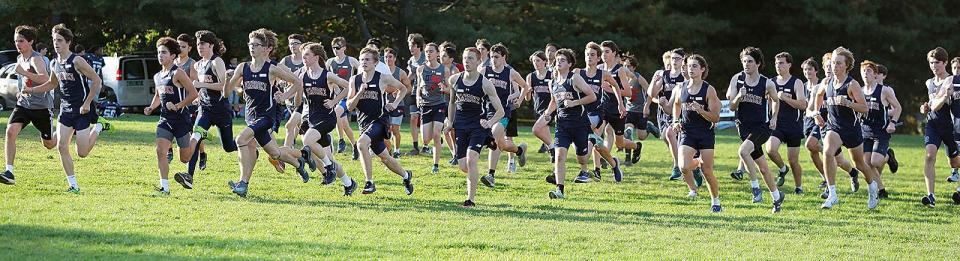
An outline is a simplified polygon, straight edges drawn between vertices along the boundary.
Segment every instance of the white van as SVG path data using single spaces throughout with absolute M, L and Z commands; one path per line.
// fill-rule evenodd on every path
M 105 64 L 102 70 L 103 83 L 103 87 L 100 93 L 100 97 L 105 98 L 111 101 L 115 101 L 126 108 L 148 107 L 155 93 L 153 75 L 160 71 L 160 66 L 156 57 L 154 54 L 134 54 L 132 55 L 104 57 Z

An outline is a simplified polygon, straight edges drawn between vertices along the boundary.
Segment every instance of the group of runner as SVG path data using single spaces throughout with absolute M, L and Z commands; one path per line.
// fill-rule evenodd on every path
M 528 56 L 534 70 L 524 76 L 507 62 L 510 52 L 506 45 L 481 39 L 460 53 L 451 42 L 426 42 L 421 34 L 410 34 L 406 42 L 412 55 L 404 69 L 397 65 L 398 53 L 375 38 L 368 40 L 356 58 L 346 55 L 347 41 L 340 36 L 330 41 L 331 58 L 321 42 L 308 42 L 305 36 L 293 33 L 286 38 L 290 54 L 277 61 L 270 59 L 279 49 L 277 35 L 266 28 L 248 34 L 249 59 L 229 74 L 221 56 L 226 50 L 222 40 L 209 30 L 158 39 L 155 50 L 161 70 L 152 77 L 157 92 L 143 114 L 157 113 L 156 152 L 160 182 L 157 193 L 170 194 L 169 173 L 173 142 L 177 143 L 179 162 L 187 164 L 187 171 L 174 174 L 174 181 L 192 190 L 197 164 L 202 171 L 207 163 L 204 142 L 212 125 L 218 128 L 223 152 L 238 151 L 239 179 L 227 182 L 233 193 L 245 198 L 261 148 L 279 172 L 292 165 L 304 183 L 311 180 L 311 172 L 321 169 L 322 185 L 340 182 L 347 197 L 360 188 L 334 157 L 347 149 L 345 137 L 352 147 L 353 160 L 360 160 L 364 173 L 363 195 L 376 192 L 372 166 L 374 156 L 401 179 L 406 195 L 414 193 L 413 173 L 399 164 L 403 117 L 409 113 L 412 149 L 406 155 L 431 154 L 433 173 L 438 173 L 445 144 L 453 159 L 449 161 L 467 175 L 467 195 L 463 207 L 475 206 L 478 183 L 494 188 L 496 171 L 502 152 L 508 153 L 508 171 L 527 165 L 528 145 L 514 141 L 518 135 L 517 110 L 529 100 L 537 117 L 532 133 L 542 142 L 539 152 L 550 154 L 553 171 L 545 180 L 557 186 L 547 194 L 553 199 L 567 198 L 566 160 L 572 144 L 579 167 L 574 183 L 602 181 L 602 168 L 609 168 L 614 182 L 623 181 L 623 167 L 639 163 L 644 139 L 651 134 L 663 140 L 673 160 L 671 180 L 684 180 L 691 197 L 697 197 L 706 178 L 713 212 L 722 212 L 714 166 L 715 131 L 722 106 L 717 89 L 706 80 L 710 68 L 705 57 L 678 48 L 662 53 L 663 67 L 652 74 L 649 82 L 639 73 L 637 60 L 612 41 L 586 43 L 580 65 L 574 50 L 550 44 Z M 738 54 L 743 70 L 730 78 L 725 97 L 734 113 L 740 139 L 738 168 L 730 176 L 739 181 L 748 173 L 754 203 L 764 202 L 760 178 L 770 194 L 773 212 L 780 212 L 787 194 L 779 190 L 791 172 L 796 195 L 804 193 L 799 153 L 804 144 L 821 178 L 823 208 L 833 208 L 838 202 L 836 173 L 838 166 L 849 174 L 852 192 L 860 189 L 860 173 L 867 185 L 867 207 L 873 209 L 888 195 L 881 176 L 886 165 L 895 173 L 899 166 L 889 140 L 899 124 L 902 109 L 892 87 L 884 84 L 888 68 L 867 59 L 857 64 L 852 52 L 842 46 L 825 54 L 819 62 L 811 57 L 802 62 L 803 78 L 791 74 L 794 56 L 783 51 L 772 58 L 778 76 L 768 78 L 759 72 L 767 62 L 760 48 L 746 47 Z M 75 136 L 78 157 L 88 157 L 100 133 L 110 125 L 100 121 L 92 102 L 103 83 L 89 64 L 69 50 L 74 34 L 61 23 L 51 30 L 56 58 L 47 65 L 33 47 L 39 31 L 31 26 L 17 26 L 14 39 L 19 55 L 16 71 L 25 80 L 6 132 L 6 170 L 0 177 L 2 183 L 15 185 L 14 166 L 16 136 L 28 123 L 40 130 L 44 147 L 57 149 L 72 193 L 80 193 L 69 147 Z M 954 172 L 948 181 L 958 181 L 960 119 L 960 81 L 947 72 L 948 54 L 939 46 L 926 55 L 933 77 L 926 81 L 929 98 L 919 109 L 927 115 L 925 169 L 927 193 L 920 201 L 926 206 L 935 207 L 934 184 L 937 151 L 943 143 Z M 245 126 L 234 137 L 229 94 L 242 92 L 246 105 Z M 63 95 L 55 132 L 53 128 L 53 90 L 59 87 Z M 489 151 L 487 174 L 482 175 L 477 163 L 483 150 Z M 289 114 L 282 145 L 275 141 L 285 111 Z M 651 104 L 657 104 L 656 124 L 647 121 Z M 351 114 L 355 114 L 360 134 L 355 136 L 350 126 Z M 952 74 L 960 73 L 960 58 L 953 58 Z M 787 145 L 787 160 L 778 152 L 781 144 Z M 859 64 L 860 82 L 850 72 Z M 953 200 L 960 203 L 960 192 L 955 192 Z M 188 56 L 195 49 L 199 61 Z M 623 150 L 623 159 L 613 155 Z M 337 130 L 338 143 L 331 136 Z

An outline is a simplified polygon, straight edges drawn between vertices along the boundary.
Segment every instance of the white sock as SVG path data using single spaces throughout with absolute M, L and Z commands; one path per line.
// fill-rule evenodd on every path
M 785 164 L 784 166 L 779 168 L 780 172 L 785 172 L 787 167 Z
M 868 184 L 868 189 L 872 191 L 878 191 L 878 185 L 876 181 L 875 181 Z
M 330 157 L 325 157 L 321 159 L 324 165 L 327 166 L 331 165 L 332 163 L 332 161 L 328 158 Z
M 759 181 L 757 180 L 753 180 L 749 183 L 751 183 L 751 188 L 759 188 Z
M 710 201 L 712 201 L 712 205 L 720 205 L 720 202 L 719 197 L 715 197 Z
M 102 123 L 96 123 L 94 126 L 94 127 L 93 131 L 97 133 L 100 133 L 102 131 L 103 127 Z
M 798 186 L 795 188 L 800 189 L 802 190 L 802 186 Z
M 201 134 L 198 132 L 193 132 L 192 136 L 191 134 L 191 139 L 197 141 L 201 139 Z
M 6 170 L 12 172 L 14 171 L 14 166 L 9 164 L 6 165 Z
M 67 176 L 67 180 L 70 186 L 74 188 L 79 188 L 75 175 L 71 175 L 73 176 Z
M 780 194 L 778 189 L 776 189 L 770 192 L 773 199 L 775 201 L 780 199 Z
M 409 179 L 409 172 L 408 174 L 405 170 L 403 177 L 403 179 Z
M 836 185 L 829 185 L 828 188 L 829 195 L 834 197 L 838 196 L 836 194 Z
M 343 175 L 341 178 L 341 180 L 343 184 L 344 187 L 348 187 L 352 185 L 353 183 L 352 179 L 347 175 Z
M 167 179 L 160 179 L 160 185 L 163 191 L 169 191 L 169 180 Z

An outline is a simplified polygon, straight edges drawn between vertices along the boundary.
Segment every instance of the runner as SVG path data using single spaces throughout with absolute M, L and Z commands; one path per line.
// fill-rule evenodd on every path
M 199 111 L 195 122 L 194 131 L 204 135 L 214 124 L 218 129 L 223 150 L 228 153 L 236 151 L 238 147 L 233 137 L 233 127 L 232 112 L 229 102 L 224 94 L 224 80 L 228 79 L 226 75 L 226 66 L 221 56 L 226 50 L 222 41 L 212 31 L 203 30 L 195 32 L 197 51 L 201 59 L 194 64 L 194 69 L 197 73 L 193 79 L 193 84 L 198 91 Z M 207 153 L 201 152 L 203 145 L 202 139 L 197 144 L 189 163 L 186 173 L 176 173 L 173 179 L 187 189 L 192 189 L 194 184 L 194 175 L 197 164 L 205 162 Z M 201 170 L 204 169 L 205 164 L 201 164 Z
M 344 196 L 351 196 L 358 186 L 356 182 L 346 175 L 341 165 L 334 159 L 332 151 L 332 139 L 330 134 L 336 126 L 338 118 L 334 110 L 338 105 L 339 101 L 345 98 L 348 92 L 336 92 L 338 86 L 345 89 L 349 83 L 333 73 L 323 69 L 320 62 L 327 59 L 322 44 L 316 43 L 301 44 L 300 48 L 304 65 L 298 72 L 304 83 L 304 111 L 309 127 L 301 139 L 305 148 L 309 149 L 314 157 L 319 159 L 325 170 L 323 176 L 322 184 L 326 185 L 334 182 L 336 177 L 340 179 L 344 188 Z M 335 92 L 339 96 L 332 96 Z
M 400 157 L 401 136 L 400 129 L 403 119 L 405 108 L 405 99 L 401 98 L 402 101 L 395 110 L 389 112 L 390 120 L 390 130 L 393 140 L 388 145 L 388 151 L 392 151 L 392 157 L 396 159 Z M 405 71 L 396 66 L 396 62 L 398 55 L 394 49 L 390 48 L 386 48 L 384 51 L 384 58 L 388 66 L 392 73 L 391 75 L 405 85 L 408 89 L 412 89 L 410 79 Z M 397 98 L 388 93 L 387 98 L 387 102 L 390 103 L 394 102 Z
M 463 203 L 463 207 L 474 207 L 479 177 L 479 171 L 477 165 L 482 148 L 495 146 L 490 129 L 494 122 L 499 122 L 504 114 L 504 110 L 493 84 L 481 74 L 477 68 L 479 61 L 480 51 L 473 47 L 468 47 L 463 54 L 463 59 L 465 70 L 448 78 L 447 85 L 455 87 L 456 95 L 449 95 L 449 100 L 447 104 L 447 115 L 444 126 L 445 129 L 454 129 L 456 133 L 456 157 L 460 170 L 467 174 L 467 199 Z M 487 107 L 488 101 L 494 109 L 492 118 L 487 118 Z
M 50 90 L 45 92 L 38 92 L 34 94 L 18 94 L 16 105 L 8 120 L 6 132 L 5 152 L 6 168 L 4 172 L 0 177 L 0 183 L 11 185 L 15 185 L 14 163 L 17 150 L 16 143 L 17 138 L 23 128 L 32 123 L 40 133 L 41 142 L 46 149 L 53 149 L 57 143 L 57 138 L 53 135 L 52 131 L 54 92 Z M 15 69 L 21 80 L 21 86 L 30 87 L 35 87 L 47 82 L 51 78 L 47 72 L 48 66 L 43 59 L 42 55 L 34 50 L 33 45 L 37 42 L 38 32 L 36 28 L 28 25 L 20 25 L 15 28 L 14 43 L 19 54 L 17 58 Z
M 656 72 L 652 78 L 651 84 L 647 93 L 651 102 L 656 103 L 660 109 L 657 116 L 660 136 L 664 141 L 671 153 L 671 160 L 673 164 L 672 175 L 668 178 L 671 180 L 678 180 L 682 178 L 682 174 L 678 166 L 677 160 L 678 154 L 678 138 L 676 130 L 673 129 L 671 122 L 673 121 L 672 117 L 673 105 L 669 101 L 675 86 L 681 83 L 685 80 L 682 74 L 681 69 L 682 63 L 685 52 L 682 48 L 676 48 L 663 54 L 664 69 Z
M 239 148 L 239 159 L 240 175 L 239 182 L 229 181 L 228 184 L 234 193 L 241 197 L 246 196 L 258 153 L 257 145 L 263 148 L 270 158 L 294 165 L 304 183 L 309 181 L 309 174 L 305 169 L 307 164 L 312 165 L 311 169 L 315 169 L 308 150 L 299 150 L 289 147 L 278 147 L 271 131 L 276 121 L 275 100 L 286 100 L 302 90 L 302 81 L 286 69 L 274 65 L 269 62 L 270 55 L 277 46 L 276 34 L 267 29 L 262 28 L 249 33 L 247 45 L 251 56 L 251 61 L 239 64 L 237 71 L 224 87 L 226 94 L 233 90 L 234 86 L 240 86 L 246 103 L 246 121 L 247 125 L 235 138 Z M 294 85 L 282 93 L 273 93 L 271 82 L 281 79 Z
M 934 76 L 925 82 L 929 100 L 921 105 L 921 113 L 927 114 L 927 123 L 924 129 L 925 148 L 926 152 L 924 168 L 924 172 L 927 195 L 921 198 L 921 203 L 931 208 L 935 206 L 935 170 L 937 153 L 942 142 L 946 147 L 946 154 L 952 168 L 960 168 L 960 154 L 958 150 L 951 119 L 951 105 L 954 101 L 953 94 L 956 85 L 960 83 L 960 78 L 949 75 L 945 69 L 948 58 L 946 50 L 938 46 L 927 53 L 928 65 Z M 955 202 L 958 197 L 954 196 Z
M 588 111 L 588 117 L 593 134 L 590 137 L 591 143 L 595 145 L 593 152 L 593 164 L 594 162 L 593 178 L 599 181 L 601 177 L 600 169 L 602 157 L 608 164 L 613 165 L 614 178 L 615 182 L 620 182 L 622 178 L 622 173 L 620 169 L 619 159 L 614 158 L 608 155 L 602 155 L 604 150 L 608 154 L 610 148 L 605 145 L 601 137 L 604 124 L 604 113 L 606 104 L 611 102 L 617 103 L 618 111 L 623 108 L 621 99 L 618 91 L 613 91 L 614 86 L 619 85 L 609 72 L 598 68 L 602 47 L 594 42 L 590 42 L 586 45 L 584 53 L 586 67 L 576 70 L 594 92 L 597 100 L 585 107 Z M 586 183 L 592 181 L 590 175 L 585 175 L 582 173 L 575 179 L 575 183 Z M 608 86 L 606 89 L 602 86 Z
M 744 70 L 731 78 L 726 97 L 731 97 L 729 106 L 730 110 L 736 112 L 738 133 L 742 142 L 739 148 L 740 161 L 744 164 L 749 174 L 753 198 L 753 203 L 763 202 L 757 174 L 759 170 L 773 199 L 774 208 L 778 209 L 783 200 L 784 194 L 780 192 L 764 158 L 762 145 L 769 139 L 772 130 L 777 129 L 779 105 L 779 100 L 775 83 L 759 73 L 763 63 L 763 55 L 760 49 L 753 47 L 745 47 L 740 54 L 740 60 Z M 766 112 L 771 112 L 768 120 Z M 766 106 L 769 101 L 770 107 Z
M 185 71 L 175 64 L 175 57 L 179 57 L 182 48 L 175 39 L 168 37 L 162 37 L 157 42 L 157 57 L 162 69 L 153 76 L 156 91 L 151 103 L 144 111 L 144 115 L 149 115 L 155 110 L 159 109 L 160 118 L 156 131 L 156 146 L 158 167 L 160 179 L 160 186 L 155 190 L 162 195 L 169 195 L 169 163 L 165 158 L 168 151 L 171 147 L 173 141 L 176 141 L 179 151 L 179 158 L 182 163 L 188 163 L 199 141 L 206 138 L 201 132 L 191 132 L 191 126 L 192 120 L 190 114 L 189 106 L 198 96 L 197 91 L 193 85 L 190 77 Z
M 678 130 L 680 146 L 679 150 L 680 158 L 679 164 L 686 180 L 692 180 L 694 169 L 700 169 L 707 180 L 711 192 L 711 212 L 721 212 L 722 208 L 720 204 L 718 183 L 713 171 L 715 136 L 714 130 L 717 123 L 720 119 L 720 110 L 721 104 L 715 88 L 704 80 L 710 70 L 705 59 L 698 54 L 692 54 L 686 58 L 686 67 L 687 79 L 670 100 L 674 102 L 673 108 L 674 128 Z M 691 197 L 697 197 L 697 187 L 688 182 Z M 780 202 L 775 202 L 773 212 L 780 212 Z
M 625 120 L 625 130 L 624 137 L 629 140 L 636 139 L 637 148 L 633 150 L 626 149 L 625 159 L 631 159 L 623 164 L 629 166 L 638 163 L 641 157 L 642 145 L 639 141 L 647 139 L 648 133 L 648 126 L 650 126 L 648 120 L 650 100 L 647 97 L 646 91 L 649 87 L 647 80 L 637 71 L 638 61 L 633 55 L 627 53 L 621 57 L 621 63 L 627 71 L 635 75 L 627 82 L 631 87 L 631 94 L 625 102 L 627 109 L 627 114 Z
M 370 194 L 375 192 L 376 188 L 373 182 L 373 175 L 370 151 L 379 157 L 386 167 L 403 179 L 403 184 L 407 195 L 411 195 L 414 190 L 412 183 L 412 172 L 404 170 L 397 160 L 392 158 L 386 150 L 384 142 L 389 136 L 386 112 L 396 108 L 400 100 L 388 104 L 383 98 L 385 93 L 400 92 L 394 95 L 401 97 L 406 95 L 407 89 L 403 84 L 389 75 L 382 74 L 376 70 L 376 65 L 379 61 L 379 54 L 375 49 L 365 48 L 361 51 L 360 58 L 361 72 L 350 79 L 350 91 L 348 95 L 347 108 L 352 111 L 357 111 L 361 134 L 358 140 L 358 147 L 360 154 L 360 158 L 366 178 L 363 194 Z
M 848 74 L 854 63 L 854 58 L 851 52 L 845 48 L 839 47 L 833 51 L 831 62 L 834 77 L 830 78 L 825 86 L 818 90 L 816 97 L 815 111 L 825 106 L 828 112 L 826 120 L 817 114 L 815 119 L 821 127 L 827 126 L 827 130 L 824 134 L 824 155 L 839 155 L 841 144 L 848 149 L 857 168 L 862 171 L 868 183 L 868 209 L 875 209 L 879 203 L 875 169 L 866 165 L 863 156 L 863 139 L 860 120 L 855 113 L 866 113 L 868 109 L 860 84 Z M 835 187 L 836 170 L 837 166 L 835 157 L 825 157 L 825 167 L 828 184 L 828 197 L 822 207 L 828 209 L 839 202 Z M 946 60 L 945 54 L 940 66 L 941 70 Z
M 883 167 L 888 161 L 889 146 L 891 135 L 895 130 L 901 111 L 901 107 L 892 88 L 879 83 L 879 66 L 870 60 L 864 60 L 860 65 L 860 73 L 865 85 L 863 89 L 866 103 L 868 107 L 862 126 L 862 134 L 864 138 L 864 161 L 877 171 L 876 181 L 878 186 L 878 197 L 882 199 L 888 197 L 882 178 Z
M 57 129 L 57 147 L 67 180 L 70 187 L 65 192 L 79 194 L 80 190 L 74 171 L 74 162 L 70 152 L 69 144 L 75 135 L 77 140 L 76 151 L 80 159 L 89 156 L 95 145 L 101 131 L 110 129 L 108 123 L 99 123 L 96 108 L 92 103 L 101 88 L 102 81 L 90 65 L 78 55 L 70 52 L 70 46 L 74 39 L 73 32 L 63 24 L 58 24 L 52 28 L 52 39 L 57 58 L 51 62 L 51 71 L 48 81 L 38 86 L 32 87 L 28 85 L 23 89 L 24 94 L 35 95 L 49 92 L 59 86 L 61 94 L 61 103 Z M 84 79 L 88 79 L 93 83 L 89 86 L 86 85 Z
M 489 170 L 487 175 L 480 180 L 488 187 L 493 187 L 495 183 L 495 170 L 500 157 L 500 151 L 516 153 L 519 158 L 518 162 L 521 167 L 526 165 L 526 153 L 527 145 L 523 143 L 516 145 L 509 136 L 516 134 L 515 121 L 512 130 L 509 124 L 511 116 L 521 101 L 521 90 L 527 89 L 525 82 L 518 72 L 506 64 L 506 58 L 508 54 L 508 50 L 501 42 L 491 47 L 490 59 L 492 64 L 479 70 L 496 88 L 497 94 L 504 109 L 504 115 L 499 121 L 494 123 L 491 128 L 492 135 L 497 145 L 495 149 L 491 149 L 489 156 Z M 493 105 L 488 103 L 487 115 L 488 119 L 494 115 Z
M 802 170 L 799 160 L 800 146 L 804 137 L 802 121 L 807 102 L 802 81 L 790 73 L 793 60 L 789 53 L 782 52 L 775 55 L 775 65 L 777 73 L 777 77 L 773 79 L 776 89 L 778 98 L 782 103 L 778 112 L 776 129 L 772 130 L 772 134 L 767 143 L 768 156 L 778 170 L 777 186 L 784 186 L 786 174 L 792 170 L 795 187 L 795 194 L 802 194 Z M 779 152 L 781 143 L 786 143 L 789 166 L 785 164 Z
M 424 145 L 427 146 L 432 140 L 433 144 L 432 154 L 433 162 L 432 173 L 438 173 L 441 152 L 442 124 L 445 120 L 447 116 L 447 100 L 444 100 L 444 94 L 449 92 L 448 85 L 442 80 L 449 78 L 450 74 L 445 67 L 440 64 L 438 58 L 439 54 L 438 45 L 434 43 L 428 43 L 424 49 L 427 57 L 426 62 L 420 66 L 416 68 L 415 75 L 416 81 L 419 85 L 415 94 L 417 105 L 422 112 L 421 123 Z
M 408 105 L 408 109 L 410 117 L 410 128 L 413 147 L 407 154 L 411 156 L 419 155 L 422 151 L 419 142 L 421 134 L 420 130 L 421 122 L 421 112 L 416 99 L 416 95 L 419 84 L 416 82 L 418 77 L 412 77 L 410 80 L 412 89 L 408 92 L 409 96 L 404 99 L 404 103 Z M 407 70 L 408 74 L 412 74 L 416 72 L 418 67 L 426 63 L 426 56 L 423 50 L 425 43 L 423 36 L 418 33 L 413 33 L 408 35 L 407 40 L 408 46 L 411 56 L 407 63 Z M 426 151 L 426 145 L 422 149 Z
M 336 37 L 331 42 L 331 48 L 336 56 L 328 59 L 325 63 L 327 70 L 331 71 L 341 78 L 347 80 L 356 73 L 359 63 L 356 58 L 345 55 L 347 43 L 343 37 Z M 335 107 L 335 113 L 338 115 L 337 124 L 338 135 L 339 139 L 337 147 L 337 153 L 344 153 L 346 146 L 344 139 L 345 135 L 349 140 L 354 152 L 356 149 L 356 140 L 352 128 L 349 123 L 350 119 L 350 113 L 346 108 L 346 103 L 344 99 L 336 109 Z M 346 91 L 337 89 L 337 92 Z

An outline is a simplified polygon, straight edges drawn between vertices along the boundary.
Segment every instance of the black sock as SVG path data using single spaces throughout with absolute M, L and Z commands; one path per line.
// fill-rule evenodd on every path
M 490 169 L 488 173 L 492 178 L 495 174 L 495 169 Z
M 415 150 L 419 151 L 420 149 L 419 142 L 413 142 L 413 146 Z
M 437 164 L 433 164 L 434 169 L 435 168 L 439 168 L 439 165 Z
M 564 186 L 563 184 L 558 184 L 557 186 L 558 190 L 562 193 L 565 193 Z
M 595 167 L 595 171 L 594 169 L 595 172 L 600 172 L 600 168 L 599 167 Z

